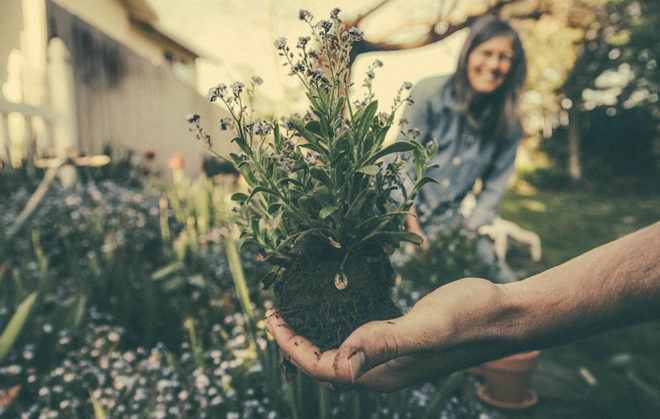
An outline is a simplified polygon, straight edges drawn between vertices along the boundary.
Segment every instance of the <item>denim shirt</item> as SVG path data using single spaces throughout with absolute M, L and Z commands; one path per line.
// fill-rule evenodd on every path
M 466 221 L 469 228 L 476 229 L 483 225 L 491 224 L 497 215 L 500 201 L 507 188 L 509 179 L 513 171 L 516 152 L 522 136 L 522 127 L 517 127 L 509 138 L 499 141 L 486 141 L 479 131 L 469 124 L 464 114 L 455 110 L 455 100 L 451 92 L 450 76 L 438 76 L 421 80 L 410 93 L 415 103 L 405 109 L 402 117 L 409 121 L 407 128 L 419 128 L 422 134 L 416 140 L 425 145 L 430 139 L 438 143 L 438 153 L 430 163 L 438 165 L 427 170 L 425 175 L 435 178 L 439 183 L 427 183 L 418 194 L 415 202 L 420 224 L 424 228 L 433 218 L 451 207 L 457 206 L 472 189 L 477 179 L 482 178 L 483 186 L 476 200 L 476 206 Z M 414 176 L 414 163 L 407 169 Z M 408 184 L 405 190 L 411 190 Z

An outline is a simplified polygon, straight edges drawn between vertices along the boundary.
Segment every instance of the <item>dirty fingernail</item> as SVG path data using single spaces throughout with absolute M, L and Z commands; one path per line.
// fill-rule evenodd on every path
M 348 360 L 349 372 L 351 377 L 351 381 L 354 382 L 360 374 L 365 361 L 365 356 L 362 351 L 358 351 L 351 356 Z

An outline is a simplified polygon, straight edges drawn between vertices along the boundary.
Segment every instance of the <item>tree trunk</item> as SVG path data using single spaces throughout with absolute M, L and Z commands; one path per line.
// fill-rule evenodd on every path
M 568 142 L 569 159 L 568 164 L 569 173 L 573 181 L 582 181 L 582 170 L 580 154 L 580 133 L 579 114 L 577 110 L 570 113 L 569 119 Z

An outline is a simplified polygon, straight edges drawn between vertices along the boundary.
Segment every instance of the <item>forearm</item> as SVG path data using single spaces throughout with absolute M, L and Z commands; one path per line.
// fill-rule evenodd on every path
M 466 278 L 447 284 L 424 297 L 405 315 L 394 319 L 369 322 L 350 335 L 337 351 L 327 351 L 320 355 L 317 348 L 281 325 L 279 318 L 271 316 L 269 328 L 284 351 L 309 374 L 322 381 L 350 384 L 386 391 L 394 390 L 424 378 L 452 372 L 511 354 L 558 344 L 605 330 L 660 318 L 660 222 L 593 250 L 566 263 L 520 282 L 500 285 L 478 278 Z
M 517 283 L 498 286 L 502 295 L 502 305 L 492 330 L 497 334 L 494 338 L 516 342 L 520 349 L 533 349 L 562 343 L 606 330 L 660 318 L 660 222 L 595 249 L 554 268 Z

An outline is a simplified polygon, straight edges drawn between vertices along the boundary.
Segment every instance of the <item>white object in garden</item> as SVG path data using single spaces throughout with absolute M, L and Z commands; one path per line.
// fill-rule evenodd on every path
M 68 150 L 78 150 L 77 141 L 78 136 L 76 118 L 76 111 L 73 72 L 71 65 L 71 56 L 64 42 L 58 38 L 53 38 L 48 45 L 48 60 L 49 96 L 52 109 L 56 116 L 56 123 L 53 130 L 54 145 L 58 157 L 66 158 Z M 60 179 L 64 185 L 72 185 L 75 181 L 75 168 L 71 166 L 65 166 L 60 169 Z

